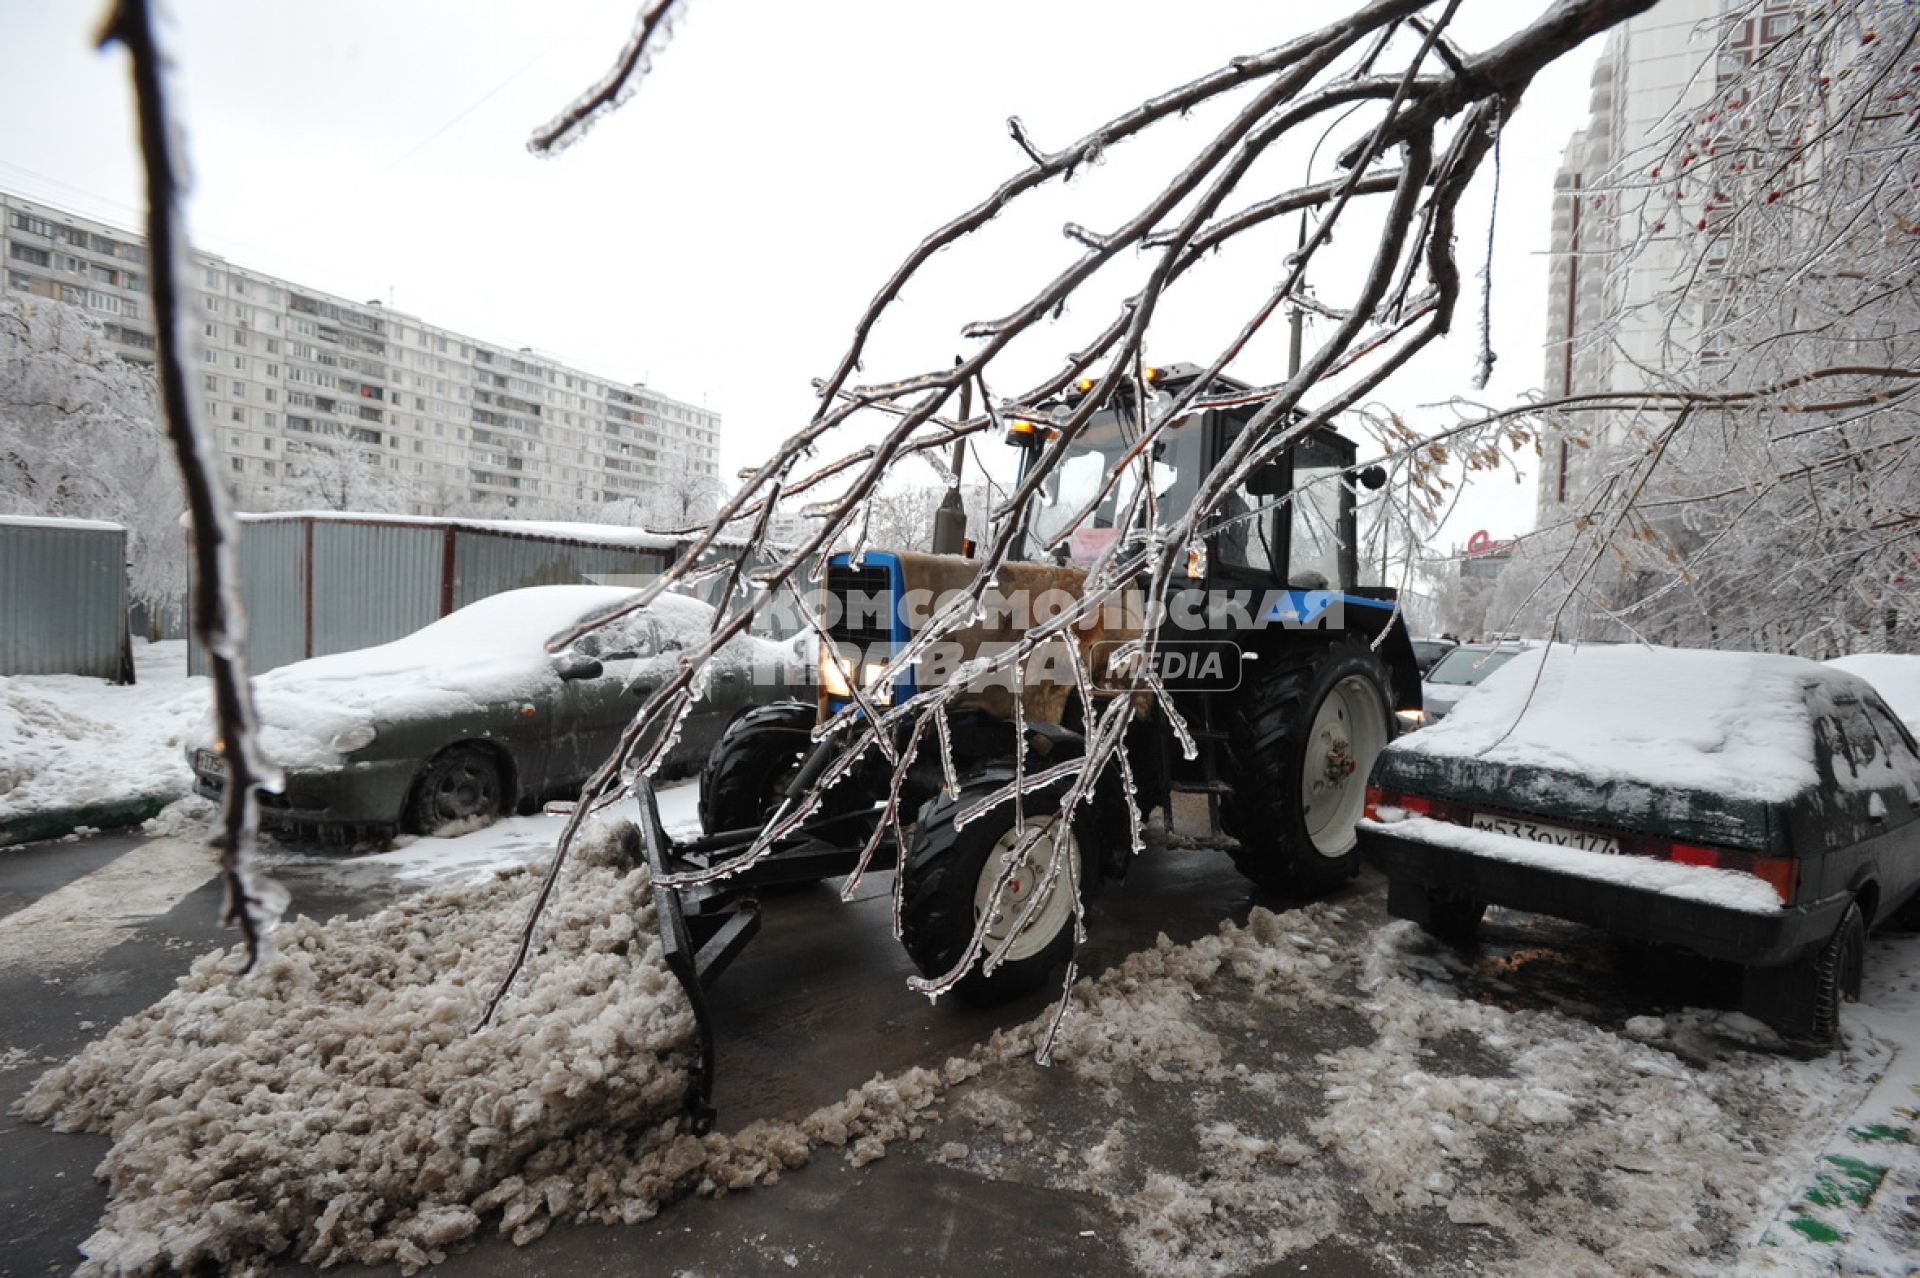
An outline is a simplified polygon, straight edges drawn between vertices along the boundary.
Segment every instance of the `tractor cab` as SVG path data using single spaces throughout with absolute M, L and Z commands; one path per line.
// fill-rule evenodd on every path
M 1234 405 L 1189 413 L 1161 428 L 1147 463 L 1133 454 L 1157 399 L 1171 403 L 1172 393 L 1202 370 L 1187 365 L 1148 370 L 1149 398 L 1144 415 L 1131 385 L 1121 387 L 1065 449 L 1038 492 L 1017 557 L 1087 568 L 1125 531 L 1117 526 L 1133 510 L 1137 532 L 1156 516 L 1163 526 L 1199 498 L 1201 482 L 1215 470 L 1252 419 L 1259 405 Z M 1318 428 L 1257 470 L 1225 498 L 1189 548 L 1188 576 L 1227 586 L 1284 585 L 1307 590 L 1343 590 L 1357 585 L 1355 496 L 1348 480 L 1356 459 L 1356 445 L 1329 428 Z M 1008 431 L 1009 442 L 1024 449 L 1022 480 L 1057 447 L 1054 432 L 1021 421 Z M 1151 473 L 1151 501 L 1137 501 L 1139 486 Z M 1223 390 L 1246 389 L 1239 383 L 1218 377 L 1214 384 Z

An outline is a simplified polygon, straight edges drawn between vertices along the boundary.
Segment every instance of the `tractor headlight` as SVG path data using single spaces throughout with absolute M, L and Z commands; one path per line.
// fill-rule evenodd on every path
M 861 688 L 866 697 L 877 706 L 891 705 L 893 695 L 892 680 L 883 680 L 884 662 L 869 662 L 861 666 L 856 656 L 823 651 L 821 663 L 821 680 L 828 697 L 849 699 L 853 696 L 851 682 L 857 669 Z
M 821 656 L 821 678 L 823 687 L 830 697 L 851 698 L 849 679 L 854 663 L 853 658 L 839 655 L 827 648 L 823 648 Z

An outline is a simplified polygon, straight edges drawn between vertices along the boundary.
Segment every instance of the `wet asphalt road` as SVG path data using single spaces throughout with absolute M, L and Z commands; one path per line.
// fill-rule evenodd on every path
M 866 1169 L 824 1156 L 767 1190 L 672 1205 L 654 1222 L 627 1230 L 559 1226 L 528 1251 L 491 1237 L 440 1267 L 447 1274 L 772 1274 L 792 1273 L 1009 1275 L 1066 1267 L 1083 1274 L 1132 1273 L 1123 1255 L 1107 1241 L 1112 1215 L 1098 1199 L 1046 1186 L 997 1181 L 936 1162 L 924 1149 L 908 1145 Z M 878 1073 L 938 1062 L 1048 1006 L 1048 993 L 991 1011 L 928 1002 L 904 988 L 911 966 L 888 932 L 890 879 L 880 875 L 849 905 L 826 885 L 769 902 L 761 935 L 725 975 L 714 1001 L 721 1050 L 717 1096 L 721 1130 L 818 1107 Z M 23 1048 L 29 1057 L 0 1072 L 0 1107 L 9 1106 L 39 1072 L 162 996 L 196 956 L 231 939 L 218 928 L 219 892 L 211 878 L 80 967 L 51 974 L 0 970 L 0 1054 Z M 90 1174 L 109 1143 L 101 1136 L 60 1134 L 0 1115 L 0 1276 L 69 1273 L 104 1206 L 105 1190 Z M 1601 1023 L 1714 997 L 1714 974 L 1706 970 L 1649 992 L 1617 973 L 1604 937 L 1545 923 L 1542 935 L 1506 926 L 1478 962 L 1491 1001 L 1551 1005 Z M 1096 904 L 1082 971 L 1097 972 L 1166 933 L 1175 941 L 1193 940 L 1260 903 L 1281 910 L 1298 902 L 1257 898 L 1220 851 L 1182 847 L 1143 857 L 1126 883 L 1106 887 Z M 0 920 L 138 846 L 137 837 L 104 837 L 0 852 Z M 378 909 L 406 888 L 336 857 L 313 857 L 275 869 L 293 892 L 297 911 L 320 917 Z M 1366 1240 L 1346 1239 L 1288 1259 L 1285 1273 L 1373 1275 L 1384 1270 Z M 1368 873 L 1341 894 L 1358 928 L 1384 921 L 1384 883 Z M 1309 1038 L 1294 1048 L 1310 1070 L 1312 1052 L 1326 1049 Z

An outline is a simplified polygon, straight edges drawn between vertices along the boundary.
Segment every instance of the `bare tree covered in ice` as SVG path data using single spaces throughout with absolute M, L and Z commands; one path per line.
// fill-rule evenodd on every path
M 738 586 L 711 636 L 639 711 L 618 750 L 588 784 L 551 874 L 589 811 L 634 772 L 652 772 L 693 703 L 703 662 L 773 599 L 806 589 L 821 551 L 840 544 L 864 545 L 871 501 L 893 470 L 910 459 L 943 457 L 956 440 L 1002 430 L 1008 418 L 1039 420 L 1056 433 L 984 532 L 972 582 L 934 612 L 889 667 L 905 671 L 927 647 L 967 625 L 1029 522 L 1033 499 L 1092 417 L 1124 385 L 1148 402 L 1142 369 L 1161 305 L 1199 263 L 1252 242 L 1278 219 L 1306 211 L 1313 225 L 1286 260 L 1248 258 L 1245 269 L 1270 282 L 1195 383 L 1154 403 L 1139 440 L 1109 481 L 1146 467 L 1163 426 L 1197 408 L 1253 402 L 1259 411 L 1187 510 L 1153 509 L 1152 484 L 1137 483 L 1121 529 L 1092 567 L 1079 602 L 973 673 L 1020 672 L 1041 650 L 1130 588 L 1160 603 L 1229 493 L 1308 431 L 1364 404 L 1413 355 L 1451 330 L 1465 291 L 1454 249 L 1462 201 L 1536 73 L 1574 45 L 1648 6 L 1651 0 L 1563 0 L 1489 50 L 1457 48 L 1450 33 L 1463 1 L 1378 0 L 1297 40 L 1242 58 L 1130 108 L 1069 143 L 1037 138 L 1016 118 L 1007 127 L 1022 164 L 995 190 L 922 241 L 881 285 L 819 389 L 820 407 L 727 501 L 670 576 L 633 601 L 636 609 L 680 578 L 706 570 L 703 557 L 728 524 L 764 517 L 781 498 L 814 500 L 821 523 L 799 547 Z M 924 369 L 869 382 L 861 377 L 870 339 L 906 289 L 941 251 L 962 244 L 1001 213 L 1101 162 L 1122 163 L 1125 144 L 1200 109 L 1218 109 L 1225 121 L 1162 172 L 1133 210 L 1098 227 L 1071 222 L 1062 229 L 1078 255 L 1060 274 L 1036 282 L 1002 313 L 964 326 L 967 354 L 931 353 Z M 862 697 L 824 728 L 852 743 L 813 794 L 766 828 L 750 850 L 707 873 L 719 877 L 748 863 L 813 813 L 825 789 L 873 755 L 899 776 L 920 750 L 936 748 L 957 682 L 887 708 Z M 996 805 L 1044 786 L 1062 787 L 1061 811 L 1089 802 L 1107 769 L 1126 771 L 1121 745 L 1135 701 L 1120 695 L 1086 723 L 1086 755 L 1049 768 L 1021 768 Z M 677 8 L 672 0 L 647 5 L 612 73 L 534 137 L 536 153 L 560 148 L 630 93 Z M 1238 393 L 1215 381 L 1289 306 L 1325 318 L 1293 377 Z M 1126 281 L 1121 301 L 1038 383 L 1008 385 L 1009 351 L 1023 340 L 1046 341 L 1048 322 L 1119 276 Z M 1433 475 L 1454 460 L 1494 465 L 1500 445 L 1524 441 L 1521 427 L 1501 421 L 1442 444 L 1415 436 L 1391 442 L 1397 482 L 1442 501 Z M 1342 125 L 1337 176 L 1295 183 L 1260 159 Z M 1337 228 L 1373 243 L 1366 267 L 1304 287 Z M 931 994 L 951 988 L 985 948 L 985 920 L 954 970 L 914 983 Z M 1095 385 L 1067 409 L 1042 408 L 1083 376 Z M 1064 839 L 1054 836 L 1047 881 L 1066 873 Z M 983 410 L 960 419 L 953 413 L 967 387 Z M 894 803 L 874 837 L 909 820 Z M 855 445 L 849 437 L 877 420 L 878 442 Z M 1094 705 L 1084 670 L 1076 670 L 1083 705 Z M 1046 545 L 1063 544 L 1091 506 Z
M 1604 319 L 1576 337 L 1575 357 L 1603 353 L 1614 381 L 1528 410 L 1548 426 L 1547 446 L 1568 454 L 1573 485 L 1559 520 L 1537 534 L 1522 573 L 1496 604 L 1541 630 L 1828 656 L 1859 649 L 1912 650 L 1920 640 L 1920 545 L 1920 55 L 1920 9 L 1888 0 L 1846 5 L 1742 4 L 1709 21 L 1700 34 L 1704 59 L 1688 94 L 1647 146 L 1620 156 L 1600 181 L 1581 192 L 1581 270 L 1601 293 Z

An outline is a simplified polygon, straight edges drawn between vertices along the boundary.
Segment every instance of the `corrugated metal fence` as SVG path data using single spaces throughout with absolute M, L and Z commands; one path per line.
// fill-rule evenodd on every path
M 125 528 L 93 521 L 0 517 L 0 675 L 70 673 L 130 684 L 134 677 L 128 622 Z
M 257 516 L 241 519 L 238 552 L 242 600 L 247 612 L 250 669 L 256 674 L 304 658 L 367 647 L 397 639 L 464 605 L 506 590 L 535 585 L 579 583 L 605 576 L 647 576 L 663 571 L 674 554 L 671 540 L 657 537 L 643 545 L 613 529 L 608 543 L 550 533 L 438 520 L 371 519 L 346 515 Z M 195 643 L 189 649 L 189 672 L 205 673 L 205 655 Z

